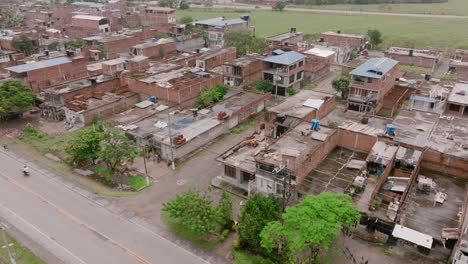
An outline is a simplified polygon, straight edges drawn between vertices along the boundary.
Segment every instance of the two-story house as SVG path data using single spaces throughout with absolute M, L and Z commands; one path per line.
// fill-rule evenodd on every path
M 394 86 L 400 76 L 400 73 L 397 68 L 398 61 L 387 58 L 371 58 L 350 72 L 351 77 L 351 81 L 348 99 L 348 109 L 350 110 L 367 113 L 369 112 L 374 113 L 380 110 L 382 106 L 384 97 Z
M 225 19 L 225 17 L 219 17 L 205 20 L 195 21 L 194 24 L 195 26 L 203 29 L 208 32 L 208 40 L 210 47 L 222 47 L 224 44 L 224 33 L 228 30 L 243 29 L 247 30 L 249 28 L 250 16 L 246 15 L 239 18 L 231 19 Z
M 261 59 L 264 63 L 263 76 L 263 80 L 271 82 L 274 86 L 273 94 L 285 96 L 288 88 L 298 88 L 304 77 L 305 56 L 295 51 L 290 51 L 276 50 L 272 52 L 274 55 Z
M 224 83 L 233 86 L 243 86 L 251 84 L 254 80 L 260 80 L 262 77 L 263 63 L 260 59 L 261 57 L 257 55 L 248 55 L 232 60 L 228 61 L 223 64 L 223 69 Z

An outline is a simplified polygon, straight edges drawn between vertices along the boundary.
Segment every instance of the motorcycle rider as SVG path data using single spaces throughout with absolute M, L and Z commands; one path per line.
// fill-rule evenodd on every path
M 22 168 L 23 174 L 28 175 L 29 175 L 29 169 L 26 164 L 25 166 L 24 164 L 23 170 Z

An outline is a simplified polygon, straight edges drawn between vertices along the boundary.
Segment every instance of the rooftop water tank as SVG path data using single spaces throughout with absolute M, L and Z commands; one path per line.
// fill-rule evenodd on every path
M 387 124 L 386 129 L 387 134 L 391 136 L 394 136 L 395 134 L 396 126 L 392 124 Z
M 151 102 L 155 104 L 156 102 L 156 96 L 151 96 L 150 99 Z
M 320 128 L 320 121 L 317 119 L 312 119 L 311 122 L 311 129 L 315 131 L 318 131 Z

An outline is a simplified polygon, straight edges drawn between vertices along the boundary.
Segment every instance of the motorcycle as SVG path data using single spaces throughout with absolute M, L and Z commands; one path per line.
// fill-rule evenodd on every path
M 29 176 L 29 171 L 25 170 L 21 171 L 23 172 L 23 176 Z

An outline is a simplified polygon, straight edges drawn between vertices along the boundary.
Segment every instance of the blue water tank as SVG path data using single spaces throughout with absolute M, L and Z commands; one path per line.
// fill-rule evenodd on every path
M 152 103 L 156 103 L 156 96 L 152 96 L 151 95 L 150 100 Z
M 320 121 L 317 119 L 312 119 L 311 122 L 311 129 L 315 131 L 318 131 L 320 128 Z
M 396 126 L 392 124 L 387 124 L 386 129 L 387 134 L 393 136 L 395 135 Z

